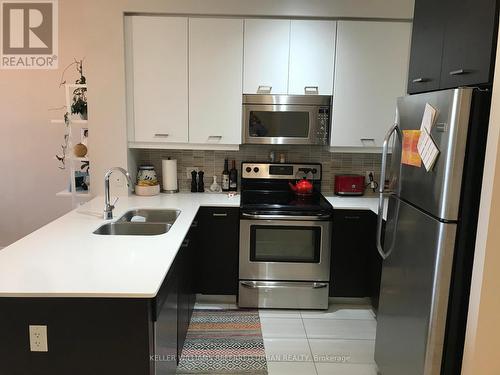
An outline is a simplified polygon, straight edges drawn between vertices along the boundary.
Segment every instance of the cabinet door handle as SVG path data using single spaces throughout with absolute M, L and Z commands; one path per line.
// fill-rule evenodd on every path
M 257 93 L 271 93 L 272 89 L 272 86 L 264 85 L 259 85 L 257 91 Z
M 450 70 L 449 75 L 461 75 L 469 73 L 465 70 L 463 69 L 459 69 L 457 70 L 451 71 Z
M 191 239 L 188 239 L 184 240 L 181 246 L 181 248 L 187 248 L 189 246 L 190 240 Z
M 215 217 L 226 217 L 229 215 L 226 213 L 213 213 L 212 216 Z
M 344 216 L 344 219 L 349 220 L 359 220 L 360 218 L 360 216 Z
M 376 143 L 374 138 L 360 138 L 360 140 L 362 144 L 362 146 L 366 146 L 366 143 L 372 143 L 371 147 L 372 145 L 373 147 L 375 143 Z
M 304 89 L 305 94 L 318 94 L 319 92 L 319 87 L 317 86 L 305 86 Z
M 221 140 L 223 137 L 219 135 L 211 135 L 207 138 L 210 140 L 210 139 Z
M 156 137 L 161 137 L 166 138 L 164 137 L 169 137 L 169 134 L 167 133 L 157 133 L 153 135 Z
M 420 83 L 427 82 L 428 80 L 428 79 L 421 77 L 417 78 L 416 78 L 412 80 L 412 83 Z

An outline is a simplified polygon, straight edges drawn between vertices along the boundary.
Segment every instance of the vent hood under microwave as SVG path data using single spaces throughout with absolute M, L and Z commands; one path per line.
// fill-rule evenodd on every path
M 332 106 L 332 96 L 312 95 L 270 95 L 252 94 L 243 96 L 243 144 L 285 144 L 308 145 L 327 145 L 329 140 Z

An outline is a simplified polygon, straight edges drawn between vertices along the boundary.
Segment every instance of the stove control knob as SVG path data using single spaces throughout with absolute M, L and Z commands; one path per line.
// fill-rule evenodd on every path
M 259 172 L 259 168 L 258 167 L 254 167 L 254 172 L 257 173 Z
M 317 172 L 317 169 L 315 168 L 314 168 L 310 171 L 314 174 L 318 173 Z
M 252 169 L 250 168 L 252 167 L 247 167 L 246 170 L 247 173 L 250 173 Z

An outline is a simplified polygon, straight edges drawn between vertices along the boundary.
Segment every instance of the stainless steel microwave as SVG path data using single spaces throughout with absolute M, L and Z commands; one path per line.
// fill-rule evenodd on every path
M 268 95 L 254 94 L 252 95 L 243 95 L 243 143 L 248 144 L 293 144 L 316 145 L 325 145 L 329 143 L 329 137 L 332 107 L 332 97 L 319 95 Z

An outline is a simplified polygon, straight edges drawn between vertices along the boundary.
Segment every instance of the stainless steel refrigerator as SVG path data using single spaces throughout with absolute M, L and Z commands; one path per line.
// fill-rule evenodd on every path
M 460 374 L 474 248 L 491 94 L 486 90 L 462 88 L 400 97 L 397 102 L 396 123 L 386 136 L 381 169 L 386 170 L 389 141 L 394 141 L 388 177 L 388 188 L 384 189 L 386 174 L 382 173 L 380 186 L 381 196 L 389 200 L 387 218 L 383 224 L 380 211 L 377 244 L 378 250 L 383 259 L 379 309 L 377 315 L 377 328 L 375 358 L 381 375 L 411 375 Z M 424 166 L 418 167 L 402 163 L 402 144 L 406 131 L 420 129 L 426 103 L 431 105 L 438 111 L 431 135 L 440 152 L 432 170 L 428 172 Z

